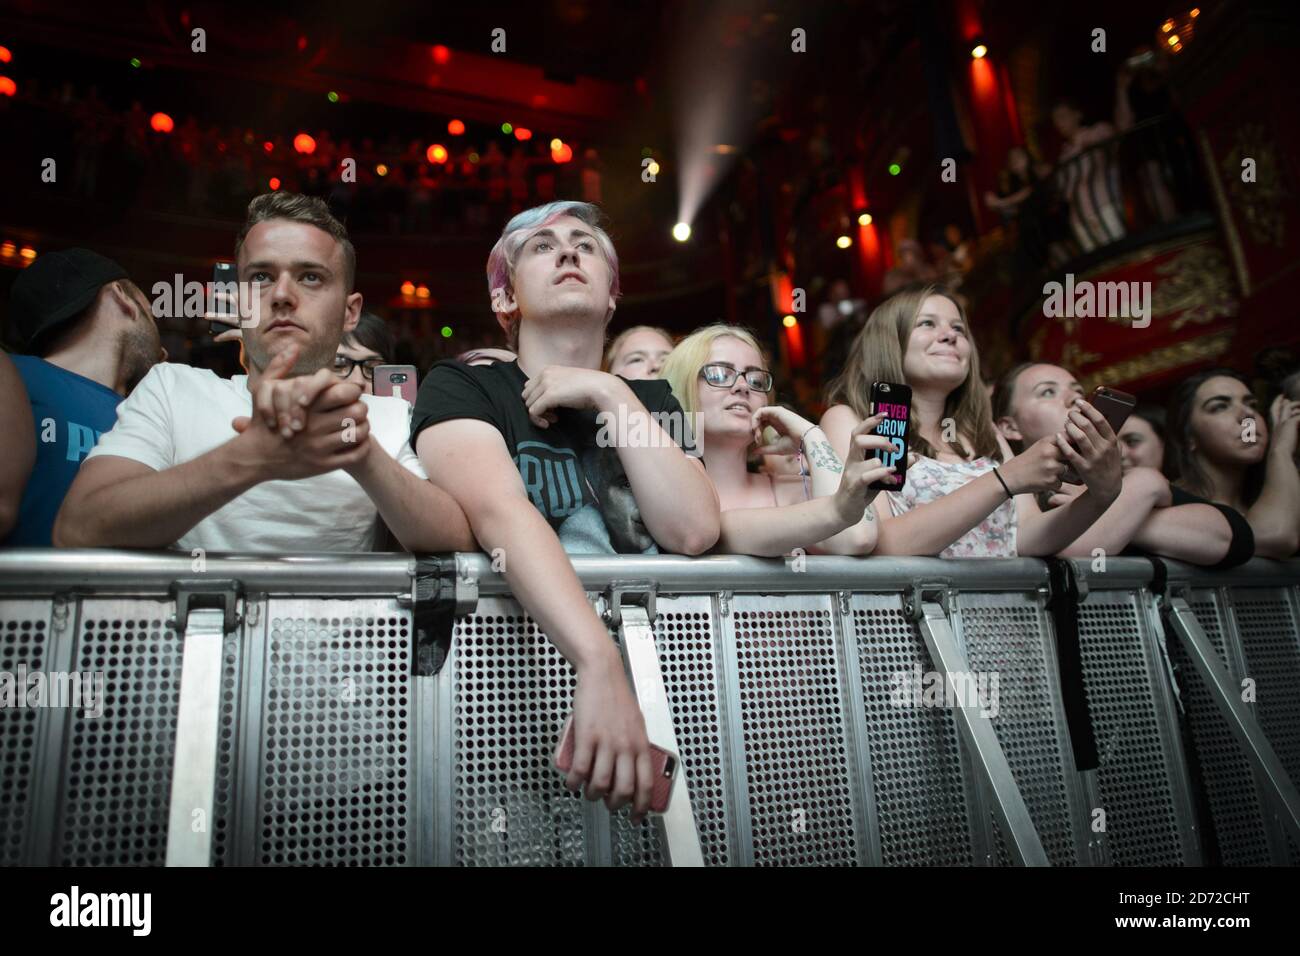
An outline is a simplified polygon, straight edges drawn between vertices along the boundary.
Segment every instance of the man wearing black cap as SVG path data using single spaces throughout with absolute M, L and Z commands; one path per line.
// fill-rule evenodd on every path
M 165 354 L 148 299 L 116 262 L 84 248 L 44 254 L 18 276 L 11 287 L 10 315 L 25 352 L 0 370 L 0 391 L 15 396 L 20 381 L 28 405 L 7 400 L 0 407 L 0 434 L 21 436 L 15 453 L 7 454 L 0 485 L 0 532 L 5 546 L 50 546 L 54 518 L 81 464 L 100 436 L 114 425 L 118 403 Z M 35 433 L 24 418 L 32 418 Z

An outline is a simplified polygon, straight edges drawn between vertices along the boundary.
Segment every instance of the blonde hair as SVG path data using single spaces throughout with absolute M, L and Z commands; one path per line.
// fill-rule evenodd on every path
M 755 349 L 759 354 L 764 366 L 768 365 L 767 355 L 752 332 L 743 327 L 718 322 L 697 330 L 680 341 L 666 360 L 659 377 L 669 382 L 673 393 L 686 413 L 692 414 L 698 410 L 698 392 L 700 371 L 709 360 L 709 356 L 713 343 L 720 338 L 729 337 L 735 338 Z
M 971 351 L 967 377 L 945 399 L 943 417 L 955 420 L 958 436 L 968 436 L 976 457 L 1001 457 L 992 419 L 991 403 L 982 382 L 977 349 L 962 304 L 950 293 L 932 284 L 897 293 L 876 307 L 850 347 L 850 354 L 843 370 L 827 387 L 827 404 L 846 404 L 861 419 L 869 418 L 871 385 L 875 382 L 905 383 L 903 358 L 917 318 L 927 298 L 938 295 L 952 302 L 967 330 Z M 913 408 L 908 440 L 911 450 L 928 457 L 935 458 L 935 451 L 920 433 L 921 424 Z M 950 442 L 948 450 L 965 457 L 961 444 Z
M 674 342 L 673 336 L 667 331 L 659 327 L 644 325 L 638 325 L 625 330 L 617 335 L 610 343 L 605 354 L 602 367 L 603 371 L 610 371 L 614 360 L 625 341 L 634 334 L 640 332 L 652 332 L 661 336 L 672 346 Z

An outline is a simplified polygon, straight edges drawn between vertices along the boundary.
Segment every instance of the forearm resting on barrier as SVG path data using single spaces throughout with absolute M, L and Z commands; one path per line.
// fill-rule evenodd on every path
M 160 472 L 135 460 L 106 455 L 84 462 L 60 509 L 53 530 L 53 543 L 59 547 L 105 547 L 158 548 L 171 546 L 199 522 L 261 481 L 254 467 L 228 451 L 234 440 L 192 460 Z

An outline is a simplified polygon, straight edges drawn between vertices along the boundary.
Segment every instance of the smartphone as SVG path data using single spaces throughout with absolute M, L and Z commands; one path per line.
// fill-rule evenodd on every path
M 1135 396 L 1119 390 L 1098 386 L 1088 400 L 1103 416 L 1114 433 L 1118 433 L 1136 405 L 1137 400 Z M 1062 483 L 1081 484 L 1083 480 L 1068 468 L 1066 474 L 1062 476 Z
M 237 265 L 232 262 L 218 262 L 214 265 L 212 282 L 208 290 L 209 316 L 209 333 L 213 336 L 240 326 L 240 319 L 238 315 L 236 286 L 237 278 Z M 229 317 L 229 321 L 211 318 L 212 315 Z M 217 292 L 226 293 L 218 297 Z
M 911 388 L 905 384 L 874 382 L 870 389 L 870 417 L 883 413 L 885 417 L 875 428 L 874 434 L 888 437 L 895 447 L 890 453 L 880 453 L 879 457 L 883 465 L 896 467 L 895 473 L 871 484 L 870 488 L 884 490 L 897 490 L 905 483 L 908 453 L 908 432 L 910 420 Z
M 651 758 L 654 777 L 650 808 L 650 812 L 663 815 L 667 810 L 679 762 L 678 757 L 669 751 L 651 743 Z M 564 735 L 556 759 L 556 766 L 562 772 L 567 774 L 572 767 L 574 747 L 573 720 L 566 721 Z
M 391 396 L 403 398 L 411 405 L 415 404 L 418 389 L 417 384 L 417 375 L 415 367 L 410 365 L 382 365 L 376 367 L 374 372 L 373 387 L 375 395 Z

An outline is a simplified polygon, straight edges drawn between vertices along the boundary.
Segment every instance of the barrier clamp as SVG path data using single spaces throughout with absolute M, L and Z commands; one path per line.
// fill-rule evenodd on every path
M 416 559 L 412 577 L 411 595 L 412 619 L 415 645 L 413 659 L 415 676 L 434 676 L 441 670 L 449 654 L 456 620 L 476 610 L 479 594 L 478 583 L 456 554 L 444 556 L 423 556 Z
M 236 607 L 244 589 L 240 581 L 228 579 L 178 579 L 169 587 L 177 609 L 168 625 L 183 634 L 183 650 L 166 847 L 166 866 L 210 866 L 217 764 L 224 635 L 235 631 L 242 623 Z
M 958 694 L 955 712 L 956 723 L 962 739 L 973 758 L 973 764 L 994 797 L 993 808 L 1007 842 L 1009 853 L 1016 864 L 1028 866 L 1046 866 L 1050 864 L 1007 759 L 994 730 L 991 719 L 978 702 L 971 701 L 965 694 Z M 949 617 L 953 607 L 953 592 L 947 584 L 933 584 L 916 581 L 907 588 L 902 597 L 903 611 L 906 617 L 917 624 L 926 644 L 932 663 L 952 682 L 954 675 L 969 675 L 971 671 L 965 656 L 958 647 Z
M 1291 839 L 1300 845 L 1300 795 L 1251 710 L 1241 698 L 1240 690 L 1202 628 L 1188 602 L 1189 586 L 1184 583 L 1171 584 L 1161 605 L 1161 613 L 1167 627 L 1172 629 L 1184 646 L 1192 665 L 1203 681 L 1213 701 L 1245 757 L 1257 774 L 1272 812 Z
M 647 581 L 613 581 L 604 593 L 606 622 L 617 630 L 629 677 L 643 715 L 648 740 L 676 755 L 677 763 L 666 813 L 651 817 L 669 866 L 704 866 L 703 857 L 690 798 L 685 766 L 681 759 L 653 632 L 657 585 Z

